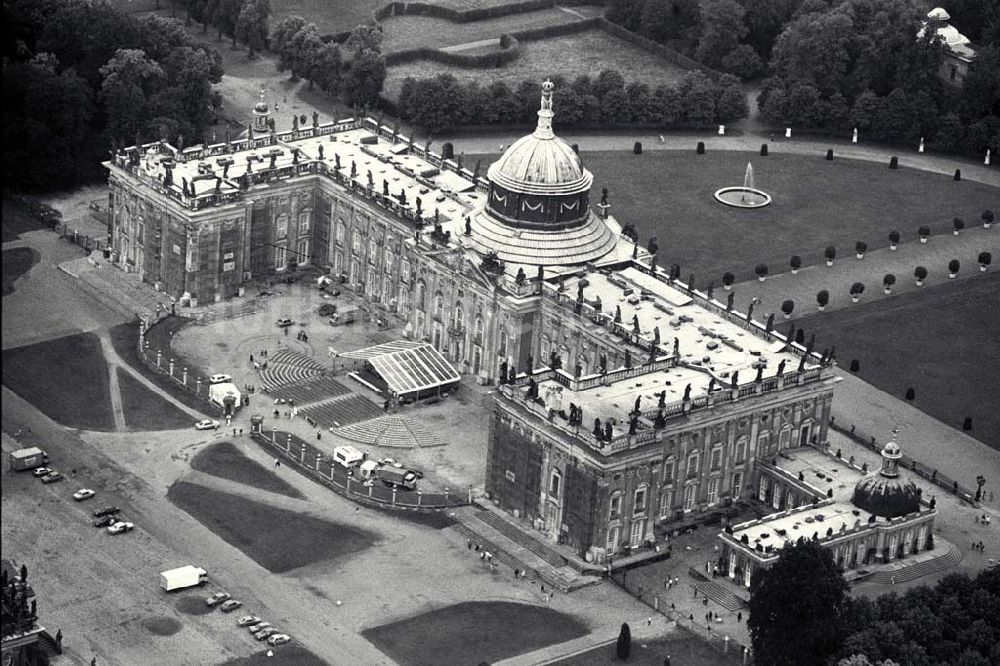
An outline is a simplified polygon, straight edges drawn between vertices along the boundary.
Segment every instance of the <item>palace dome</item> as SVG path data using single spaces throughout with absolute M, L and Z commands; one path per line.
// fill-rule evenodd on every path
M 856 484 L 854 491 L 852 501 L 855 506 L 877 516 L 890 519 L 914 513 L 920 509 L 920 491 L 913 481 L 901 476 L 897 465 L 902 456 L 900 448 L 895 442 L 889 441 L 881 452 L 883 460 L 881 469 L 877 472 L 868 475 Z
M 469 242 L 481 252 L 495 251 L 503 261 L 532 265 L 574 265 L 589 262 L 608 254 L 616 245 L 616 237 L 604 219 L 591 212 L 589 200 L 593 178 L 571 146 L 554 134 L 552 127 L 553 114 L 552 101 L 554 85 L 547 80 L 543 85 L 537 126 L 534 132 L 514 142 L 488 170 L 489 190 L 485 206 L 471 218 L 472 233 Z
M 579 157 L 567 143 L 553 134 L 550 128 L 548 132 L 536 131 L 512 144 L 488 170 L 489 181 L 514 192 L 533 194 L 571 194 L 589 190 L 594 178 L 583 166 Z

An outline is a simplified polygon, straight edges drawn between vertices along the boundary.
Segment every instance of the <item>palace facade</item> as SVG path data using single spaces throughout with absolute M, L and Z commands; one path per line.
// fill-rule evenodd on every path
M 406 337 L 431 343 L 462 373 L 499 386 L 487 450 L 486 493 L 502 508 L 593 561 L 653 542 L 655 524 L 685 519 L 747 497 L 760 481 L 764 459 L 802 446 L 825 445 L 834 383 L 832 356 L 792 342 L 745 314 L 664 272 L 611 215 L 606 193 L 595 207 L 590 201 L 593 178 L 573 149 L 553 133 L 553 85 L 544 84 L 536 131 L 511 145 L 485 174 L 439 155 L 371 119 L 319 123 L 279 133 L 266 130 L 267 104 L 259 103 L 247 137 L 216 145 L 179 148 L 161 141 L 118 151 L 108 163 L 113 247 L 118 263 L 184 304 L 240 297 L 250 280 L 278 276 L 306 265 L 337 276 L 373 309 L 403 321 Z

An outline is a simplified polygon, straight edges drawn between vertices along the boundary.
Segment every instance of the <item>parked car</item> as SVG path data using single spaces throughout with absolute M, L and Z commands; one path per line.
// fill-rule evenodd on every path
M 99 528 L 111 526 L 112 525 L 119 521 L 119 516 L 115 515 L 103 515 L 93 520 L 92 525 Z
M 263 289 L 259 291 L 259 296 L 262 297 L 271 296 L 275 294 L 274 290 L 268 289 Z
M 391 466 L 397 468 L 402 468 L 403 464 L 390 457 L 379 459 L 378 464 L 386 466 Z
M 222 603 L 220 607 L 222 611 L 227 613 L 236 610 L 242 606 L 242 602 L 234 599 L 230 599 Z
M 34 477 L 43 477 L 53 472 L 52 468 L 44 467 L 38 467 L 31 472 Z
M 211 384 L 226 383 L 232 381 L 232 377 L 227 374 L 213 374 L 208 379 L 208 383 Z
M 62 474 L 56 471 L 52 471 L 41 479 L 42 483 L 48 484 L 60 481 L 65 478 Z
M 410 469 L 409 471 L 413 473 L 417 479 L 422 479 L 424 478 L 424 474 L 422 471 L 415 469 Z
M 292 319 L 285 317 L 286 318 L 281 318 L 277 320 L 277 326 L 282 328 L 292 326 L 294 322 Z
M 95 517 L 109 516 L 109 515 L 118 513 L 120 510 L 117 506 L 109 505 L 110 506 L 105 506 L 93 511 L 92 514 Z
M 226 592 L 216 592 L 209 597 L 205 600 L 207 606 L 212 607 L 217 605 L 230 599 L 231 595 Z
M 261 630 L 271 627 L 271 623 L 263 621 L 256 624 L 246 626 L 251 633 L 255 633 Z
M 319 306 L 317 313 L 322 317 L 329 317 L 336 313 L 337 309 L 334 304 L 327 303 Z
M 220 423 L 217 421 L 209 419 L 205 419 L 196 423 L 194 427 L 200 431 L 205 430 L 218 429 Z
M 120 522 L 116 522 L 107 528 L 108 532 L 112 535 L 132 531 L 134 528 L 134 524 L 130 522 L 118 521 Z
M 272 634 L 279 633 L 279 630 L 275 627 L 271 626 L 261 630 L 254 633 L 254 638 L 259 641 L 262 641 L 272 635 Z
M 283 644 L 290 642 L 291 638 L 287 634 L 279 633 L 275 633 L 268 637 L 267 640 L 270 645 L 275 646 Z
M 94 497 L 96 493 L 92 489 L 88 489 L 84 488 L 79 490 L 73 494 L 73 499 L 77 501 L 82 501 Z
M 246 627 L 255 625 L 260 623 L 262 621 L 259 617 L 252 615 L 247 615 L 240 617 L 237 621 L 237 625 L 240 627 Z

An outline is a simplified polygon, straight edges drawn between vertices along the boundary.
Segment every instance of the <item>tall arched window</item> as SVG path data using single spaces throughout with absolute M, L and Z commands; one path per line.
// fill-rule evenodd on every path
M 501 328 L 499 332 L 498 343 L 498 355 L 503 358 L 506 359 L 508 352 L 508 336 L 506 328 Z
M 303 235 L 308 234 L 310 228 L 310 224 L 312 209 L 305 209 L 299 213 L 298 235 Z
M 483 345 L 483 339 L 484 323 L 481 317 L 477 316 L 475 320 L 474 325 L 475 344 L 479 345 Z
M 398 297 L 399 307 L 399 311 L 404 314 L 408 312 L 409 308 L 409 291 L 404 288 L 400 288 Z
M 286 213 L 282 213 L 277 217 L 276 226 L 276 238 L 281 239 L 287 237 L 288 227 L 288 216 Z
M 458 331 L 462 331 L 464 328 L 464 311 L 461 305 L 456 304 L 455 311 L 454 322 L 455 326 Z
M 435 294 L 434 301 L 434 308 L 433 312 L 436 319 L 443 322 L 443 307 L 444 303 L 443 296 L 440 291 Z
M 417 283 L 415 296 L 414 301 L 414 307 L 420 310 L 424 309 L 425 288 L 425 284 L 422 280 Z
M 551 344 L 548 336 L 543 333 L 540 337 L 539 363 L 546 366 L 548 363 L 551 350 Z

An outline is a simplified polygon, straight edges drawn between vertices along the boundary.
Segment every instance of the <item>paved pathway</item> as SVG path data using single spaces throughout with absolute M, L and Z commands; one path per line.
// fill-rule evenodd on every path
M 459 52 L 489 46 L 500 46 L 500 38 L 493 38 L 460 44 L 441 48 L 440 51 L 445 52 Z
M 734 285 L 735 309 L 745 312 L 752 298 L 760 298 L 754 309 L 755 319 L 766 320 L 769 313 L 775 313 L 776 324 L 784 320 L 779 307 L 785 299 L 792 299 L 795 305 L 792 320 L 817 312 L 816 293 L 824 289 L 830 292 L 829 311 L 852 305 L 848 290 L 854 282 L 861 282 L 866 288 L 860 303 L 883 299 L 948 282 L 948 264 L 951 259 L 959 259 L 961 266 L 957 279 L 967 279 L 985 275 L 978 270 L 977 257 L 981 251 L 990 251 L 1000 262 L 1000 228 L 985 229 L 981 226 L 966 229 L 957 237 L 950 233 L 933 236 L 925 244 L 915 240 L 901 244 L 895 252 L 885 248 L 867 252 L 862 260 L 857 260 L 852 248 L 838 248 L 838 258 L 830 268 L 824 262 L 801 269 L 797 275 L 785 272 L 766 278 L 765 283 L 754 280 Z M 923 287 L 917 287 L 913 275 L 914 267 L 924 265 L 930 273 Z M 886 273 L 895 274 L 897 281 L 891 296 L 883 294 L 882 281 Z M 713 295 L 724 303 L 728 294 L 718 287 Z M 786 266 L 772 267 L 773 272 L 787 270 Z M 805 264 L 812 258 L 804 257 Z

